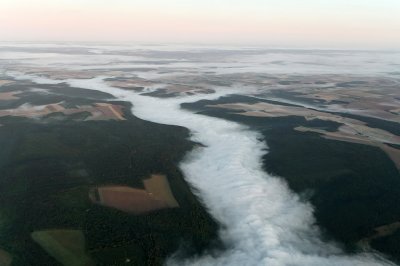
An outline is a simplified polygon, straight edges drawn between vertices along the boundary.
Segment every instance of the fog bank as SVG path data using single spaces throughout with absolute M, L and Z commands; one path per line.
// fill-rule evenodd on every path
M 267 151 L 267 144 L 260 140 L 258 133 L 236 123 L 192 113 L 179 108 L 182 102 L 193 102 L 203 99 L 216 99 L 226 94 L 239 93 L 234 89 L 220 90 L 214 95 L 199 95 L 169 99 L 162 99 L 144 96 L 128 91 L 110 87 L 99 78 L 90 80 L 68 80 L 71 86 L 98 90 L 112 94 L 121 100 L 130 101 L 133 105 L 134 116 L 153 122 L 186 127 L 192 131 L 191 140 L 202 143 L 206 147 L 198 148 L 188 154 L 180 166 L 187 181 L 199 191 L 198 195 L 212 214 L 223 226 L 219 235 L 228 250 L 217 254 L 212 254 L 190 259 L 184 259 L 173 256 L 167 261 L 169 265 L 299 265 L 383 265 L 390 264 L 371 254 L 347 255 L 333 243 L 322 242 L 318 229 L 314 225 L 313 208 L 308 204 L 300 201 L 299 197 L 292 193 L 282 179 L 270 176 L 262 170 L 261 158 Z

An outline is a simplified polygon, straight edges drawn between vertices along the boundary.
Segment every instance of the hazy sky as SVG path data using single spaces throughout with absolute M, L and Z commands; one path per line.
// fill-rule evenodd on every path
M 172 42 L 246 44 L 277 46 L 316 47 L 381 48 L 400 48 L 400 0 L 194 0 L 0 0 L 0 41 L 92 41 L 163 42 L 168 43 Z

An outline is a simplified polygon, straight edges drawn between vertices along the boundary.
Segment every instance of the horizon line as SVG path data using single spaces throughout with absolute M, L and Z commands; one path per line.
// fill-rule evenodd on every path
M 232 42 L 192 42 L 188 41 L 176 42 L 140 41 L 97 41 L 67 40 L 56 40 L 17 40 L 0 40 L 0 44 L 6 43 L 11 44 L 62 44 L 66 45 L 70 44 L 83 45 L 91 45 L 96 44 L 101 46 L 109 45 L 114 46 L 120 45 L 163 46 L 171 46 L 175 45 L 182 46 L 208 46 L 217 48 L 225 46 L 226 47 L 251 48 L 278 50 L 313 50 L 336 51 L 366 51 L 364 52 L 373 51 L 400 52 L 400 48 L 378 47 L 347 47 L 343 45 L 336 46 L 312 45 L 289 45 L 281 44 L 283 45 L 262 43 L 255 44 Z

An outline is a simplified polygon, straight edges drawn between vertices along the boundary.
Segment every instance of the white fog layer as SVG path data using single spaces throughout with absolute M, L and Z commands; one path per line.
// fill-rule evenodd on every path
M 220 90 L 213 94 L 163 99 L 146 96 L 130 91 L 111 87 L 103 81 L 104 76 L 92 79 L 83 79 L 65 80 L 70 86 L 101 91 L 114 95 L 118 100 L 127 101 L 133 104 L 132 114 L 142 119 L 153 122 L 186 127 L 191 131 L 191 140 L 201 143 L 206 147 L 197 148 L 186 156 L 180 166 L 186 179 L 198 192 L 198 196 L 216 220 L 223 225 L 218 235 L 228 249 L 216 253 L 211 251 L 200 257 L 185 259 L 179 259 L 175 256 L 170 257 L 166 264 L 173 265 L 312 265 L 318 266 L 325 265 L 389 265 L 390 263 L 374 254 L 366 253 L 355 255 L 348 255 L 334 243 L 323 241 L 314 220 L 312 206 L 301 201 L 298 196 L 290 191 L 283 180 L 269 175 L 262 170 L 262 157 L 267 151 L 267 144 L 260 140 L 261 135 L 237 123 L 193 113 L 180 108 L 181 103 L 194 102 L 204 99 L 217 99 L 222 96 L 241 92 L 234 89 Z M 47 78 L 21 75 L 20 78 L 27 78 L 38 83 L 55 83 Z
M 73 80 L 68 82 L 72 86 L 98 90 L 109 93 L 122 100 L 130 101 L 133 105 L 134 116 L 153 122 L 186 127 L 192 132 L 191 140 L 201 143 L 207 147 L 195 149 L 180 166 L 187 181 L 199 191 L 199 196 L 214 217 L 227 228 L 220 232 L 221 240 L 229 247 L 227 251 L 215 256 L 206 256 L 186 261 L 169 260 L 169 264 L 208 265 L 347 265 L 380 265 L 384 263 L 374 259 L 370 255 L 346 256 L 335 245 L 322 242 L 319 237 L 318 229 L 313 226 L 314 220 L 311 206 L 301 202 L 297 196 L 290 192 L 285 183 L 279 178 L 269 176 L 262 170 L 261 159 L 267 148 L 266 144 L 260 141 L 259 135 L 236 123 L 192 113 L 181 109 L 180 104 L 184 102 L 193 102 L 203 99 L 215 99 L 234 91 L 228 91 L 206 96 L 202 95 L 173 99 L 161 99 L 139 95 L 131 92 L 109 87 L 99 79 L 91 80 Z

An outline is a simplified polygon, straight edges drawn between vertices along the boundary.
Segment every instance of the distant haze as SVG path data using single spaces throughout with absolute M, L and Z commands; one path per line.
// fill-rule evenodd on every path
M 394 0 L 189 0 L 0 0 L 0 41 L 83 41 L 106 42 L 151 42 L 174 43 L 224 44 L 264 45 L 281 47 L 393 49 L 400 47 L 400 0 Z

